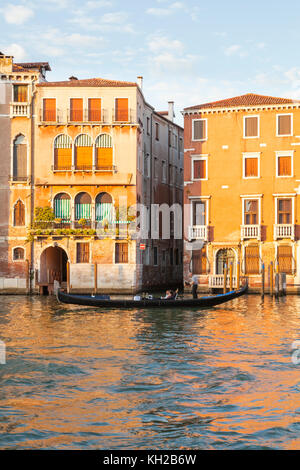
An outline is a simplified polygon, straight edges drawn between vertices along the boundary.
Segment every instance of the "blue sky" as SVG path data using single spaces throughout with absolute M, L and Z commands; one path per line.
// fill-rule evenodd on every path
M 167 101 L 175 100 L 176 121 L 182 125 L 181 111 L 184 107 L 233 96 L 249 92 L 300 99 L 300 2 L 289 0 L 253 0 L 246 2 L 231 0 L 190 0 L 186 1 L 160 0 L 145 1 L 97 0 L 84 1 L 74 0 L 0 0 L 0 51 L 15 55 L 15 61 L 48 61 L 53 69 L 48 75 L 48 80 L 63 80 L 74 74 L 79 78 L 100 77 L 132 81 L 139 75 L 144 76 L 144 93 L 146 100 L 158 110 L 167 109 Z

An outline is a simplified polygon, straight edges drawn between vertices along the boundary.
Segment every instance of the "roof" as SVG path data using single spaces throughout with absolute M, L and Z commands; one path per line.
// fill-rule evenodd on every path
M 65 81 L 49 82 L 45 82 L 37 84 L 37 86 L 50 87 L 124 87 L 137 86 L 136 82 L 129 82 L 112 80 L 100 78 L 92 78 L 88 79 L 79 79 L 81 80 L 74 79 Z
M 15 63 L 14 65 L 20 66 L 26 69 L 36 69 L 41 70 L 41 68 L 43 68 L 47 71 L 51 71 L 51 68 L 48 62 L 31 62 L 29 63 Z
M 168 116 L 169 112 L 168 114 L 168 111 L 157 111 L 157 113 L 163 116 L 166 115 Z
M 236 107 L 253 106 L 270 105 L 283 104 L 296 103 L 300 103 L 300 100 L 296 100 L 289 98 L 284 98 L 268 96 L 261 95 L 250 93 L 247 94 L 231 98 L 221 100 L 198 105 L 185 108 L 184 107 L 184 111 L 209 108 L 227 108 Z
M 25 68 L 22 66 L 18 64 L 13 64 L 12 69 L 13 72 L 36 72 L 36 70 L 28 69 L 30 68 Z

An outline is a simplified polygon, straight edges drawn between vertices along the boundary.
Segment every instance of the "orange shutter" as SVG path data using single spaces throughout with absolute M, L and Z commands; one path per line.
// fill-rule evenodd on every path
M 113 150 L 110 146 L 110 148 L 97 148 L 97 155 L 96 160 L 97 166 L 98 168 L 103 167 L 112 167 L 113 163 Z
M 281 176 L 291 176 L 291 158 L 290 156 L 286 156 L 284 157 L 278 157 L 278 175 Z
M 245 161 L 245 177 L 257 177 L 258 175 L 258 159 L 256 158 L 246 158 Z
M 55 151 L 55 159 L 54 163 L 56 171 L 57 170 L 64 170 L 71 169 L 72 161 L 72 149 L 70 148 L 56 148 Z
M 195 160 L 194 163 L 194 179 L 205 179 L 206 177 L 206 164 L 205 160 Z
M 92 159 L 93 151 L 93 147 L 89 146 L 90 147 L 76 147 L 76 168 L 82 170 L 88 170 L 92 169 L 92 163 L 93 157 Z
M 83 121 L 83 102 L 82 98 L 79 98 L 77 99 L 74 98 L 70 100 L 71 110 L 70 116 L 71 120 L 72 121 Z
M 290 135 L 291 133 L 291 116 L 289 115 L 280 115 L 282 116 L 278 116 L 278 135 Z
M 54 98 L 45 98 L 43 101 L 43 120 L 46 121 L 55 121 L 56 119 L 56 99 Z
M 124 121 L 128 121 L 128 98 L 117 98 L 115 102 L 116 103 L 115 116 L 115 120 L 118 121 L 122 122 Z
M 90 98 L 89 101 L 89 121 L 101 121 L 101 99 L 99 98 Z
M 258 118 L 256 117 L 247 117 L 245 120 L 245 136 L 248 137 L 256 137 L 258 134 Z

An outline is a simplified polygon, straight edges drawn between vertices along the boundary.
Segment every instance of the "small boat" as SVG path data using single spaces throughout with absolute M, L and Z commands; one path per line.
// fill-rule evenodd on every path
M 241 296 L 246 293 L 248 285 L 246 284 L 238 290 L 235 290 L 222 294 L 201 297 L 197 299 L 190 298 L 168 299 L 154 298 L 150 299 L 148 298 L 136 300 L 134 299 L 110 299 L 109 296 L 103 295 L 85 295 L 66 293 L 58 289 L 57 292 L 57 298 L 61 303 L 80 305 L 85 306 L 109 308 L 154 308 L 158 307 L 171 308 L 192 307 L 205 308 L 215 306 L 234 299 Z

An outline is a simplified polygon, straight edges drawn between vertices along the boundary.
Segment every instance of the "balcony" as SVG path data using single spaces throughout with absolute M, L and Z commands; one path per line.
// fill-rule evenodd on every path
M 30 104 L 25 102 L 26 103 L 22 102 L 16 103 L 18 102 L 14 102 L 10 104 L 10 117 L 25 117 L 29 118 L 30 116 Z
M 241 238 L 242 240 L 247 239 L 254 239 L 261 240 L 261 226 L 259 225 L 242 225 L 241 228 Z
M 9 181 L 12 183 L 29 183 L 30 181 L 30 177 L 27 175 L 22 176 L 20 175 L 10 175 L 9 177 Z
M 70 123 L 98 123 L 96 124 L 108 122 L 107 119 L 107 113 L 105 109 L 88 109 L 76 110 L 68 109 L 67 112 L 67 122 Z
M 39 124 L 45 125 L 49 125 L 64 124 L 65 120 L 63 115 L 63 111 L 59 109 L 51 110 L 45 110 L 41 109 L 39 115 Z
M 209 275 L 209 288 L 223 288 L 224 286 L 224 277 L 223 273 L 222 275 L 217 274 L 219 275 Z M 232 276 L 232 286 L 233 288 L 237 288 L 237 280 L 236 276 Z M 226 287 L 229 288 L 230 286 L 230 279 L 228 274 L 227 276 L 226 283 Z
M 274 224 L 274 238 L 275 240 L 283 238 L 291 239 L 294 240 L 295 238 L 295 226 L 292 224 Z
M 205 225 L 194 225 L 188 227 L 188 237 L 190 240 L 192 239 L 208 241 L 208 229 L 209 227 Z
M 112 120 L 113 124 L 120 124 L 118 125 L 125 124 L 135 124 L 137 120 L 136 118 L 136 114 L 133 109 L 123 110 L 117 110 L 115 107 L 112 111 Z

